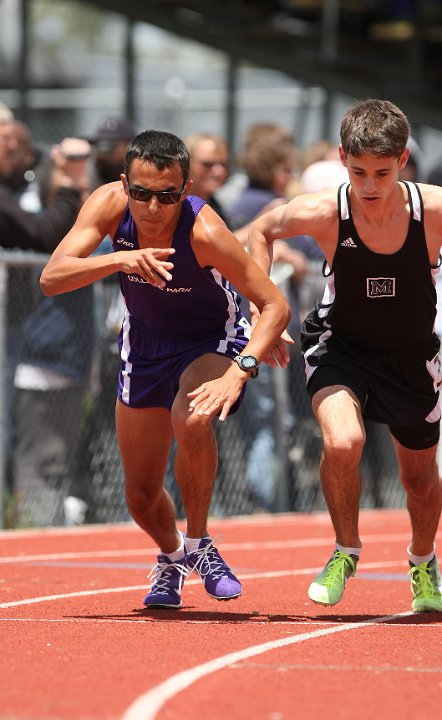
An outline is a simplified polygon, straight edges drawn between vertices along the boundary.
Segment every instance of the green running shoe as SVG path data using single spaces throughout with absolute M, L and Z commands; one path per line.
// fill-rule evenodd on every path
M 411 577 L 411 589 L 413 598 L 412 603 L 412 608 L 413 612 L 442 612 L 442 589 L 440 572 L 438 563 L 435 556 L 431 561 L 422 563 L 415 566 L 410 563 L 411 568 L 409 574 Z
M 358 558 L 353 555 L 349 555 L 339 550 L 335 550 L 333 555 L 327 563 L 323 570 L 315 579 L 308 589 L 308 596 L 315 603 L 327 606 L 335 605 L 341 600 L 345 587 L 347 578 L 355 575 Z

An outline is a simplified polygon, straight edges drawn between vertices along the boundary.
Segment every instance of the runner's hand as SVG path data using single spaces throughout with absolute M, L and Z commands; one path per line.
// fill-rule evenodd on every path
M 271 350 L 267 353 L 263 359 L 263 362 L 274 368 L 279 366 L 285 369 L 290 361 L 290 357 L 288 349 L 288 345 L 293 345 L 295 341 L 291 337 L 285 329 L 280 338 Z
M 238 398 L 245 382 L 248 376 L 244 372 L 244 377 L 240 377 L 233 373 L 227 372 L 219 378 L 204 383 L 186 395 L 191 399 L 189 406 L 189 412 L 193 412 L 201 416 L 213 417 L 219 414 L 219 420 L 224 421 L 227 417 L 231 408 Z
M 172 276 L 171 272 L 174 267 L 173 263 L 167 260 L 168 256 L 176 252 L 174 248 L 144 248 L 139 250 L 127 251 L 120 251 L 118 255 L 123 264 L 121 270 L 127 274 L 137 274 L 149 285 L 162 289 L 166 286 L 166 282 L 171 280 Z

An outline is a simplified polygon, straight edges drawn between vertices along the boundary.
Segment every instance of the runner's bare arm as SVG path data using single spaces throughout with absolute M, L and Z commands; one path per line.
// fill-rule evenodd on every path
M 197 260 L 202 267 L 208 266 L 216 268 L 223 276 L 229 280 L 240 293 L 255 303 L 260 310 L 260 318 L 247 345 L 241 354 L 254 356 L 259 362 L 263 360 L 267 353 L 288 323 L 290 318 L 290 309 L 287 300 L 264 272 L 250 257 L 224 223 L 209 207 L 205 206 L 199 215 L 195 224 L 192 244 Z M 231 407 L 238 397 L 244 384 L 251 377 L 233 362 L 221 377 L 204 383 L 188 394 L 190 399 L 189 410 L 201 415 L 213 416 L 218 414 L 221 421 L 226 418 Z M 289 360 L 288 353 L 282 353 L 278 358 L 279 364 L 284 368 Z
M 260 267 L 269 275 L 273 260 L 273 250 L 275 241 L 299 235 L 312 235 L 324 251 L 325 256 L 332 259 L 337 238 L 336 190 L 298 196 L 287 204 L 277 207 L 256 219 L 251 226 L 249 236 L 249 247 L 250 253 Z M 264 358 L 265 363 L 275 366 L 275 358 L 288 353 L 286 344 L 293 344 L 293 340 L 288 333 L 284 331 Z M 260 314 L 258 307 L 251 303 L 250 310 L 253 327 L 257 323 Z
M 249 236 L 249 247 L 251 255 L 260 266 L 269 274 L 271 268 L 274 240 L 285 239 L 301 235 L 309 235 L 314 237 L 328 259 L 333 256 L 337 240 L 337 213 L 336 208 L 337 188 L 320 192 L 301 195 L 284 205 L 277 207 L 256 219 L 251 226 Z
M 199 215 L 195 225 L 192 243 L 197 259 L 201 266 L 213 266 L 232 283 L 235 288 L 259 308 L 262 322 L 244 352 L 256 356 L 260 361 L 271 343 L 271 338 L 277 338 L 287 325 L 290 317 L 290 309 L 287 301 L 275 285 L 246 252 L 224 223 L 209 207 L 205 206 Z
M 98 188 L 84 204 L 73 227 L 61 242 L 53 253 L 42 273 L 40 281 L 42 292 L 49 296 L 71 291 L 85 286 L 119 271 L 128 273 L 135 272 L 152 284 L 159 284 L 169 279 L 173 264 L 167 259 L 174 249 L 147 248 L 138 250 L 121 251 L 102 255 L 91 255 L 106 235 L 113 236 L 125 207 L 127 198 L 119 181 Z

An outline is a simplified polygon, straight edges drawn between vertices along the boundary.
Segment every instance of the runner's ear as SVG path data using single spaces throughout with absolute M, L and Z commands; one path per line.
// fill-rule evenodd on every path
M 123 185 L 124 190 L 126 195 L 128 195 L 128 184 L 126 176 L 124 173 L 121 173 L 120 178 Z
M 398 165 L 398 169 L 401 170 L 406 166 L 408 160 L 410 155 L 410 151 L 409 148 L 405 148 L 399 159 Z

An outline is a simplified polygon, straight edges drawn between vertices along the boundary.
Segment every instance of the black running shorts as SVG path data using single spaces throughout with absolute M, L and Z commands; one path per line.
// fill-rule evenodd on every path
M 308 391 L 311 398 L 320 389 L 334 385 L 343 385 L 351 389 L 358 399 L 365 419 L 388 425 L 391 433 L 402 446 L 412 449 L 423 449 L 431 447 L 438 443 L 440 422 L 439 391 L 441 383 L 439 349 L 441 343 L 435 334 L 423 343 L 393 352 L 385 352 L 356 348 L 347 340 L 333 335 L 319 343 L 309 345 L 304 341 L 303 347 Z

